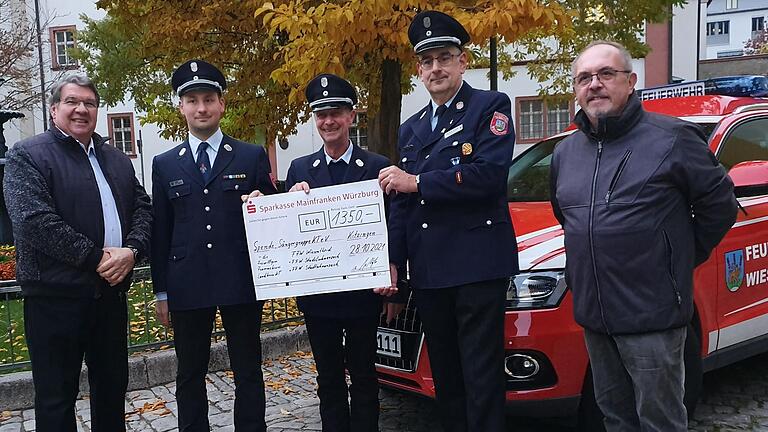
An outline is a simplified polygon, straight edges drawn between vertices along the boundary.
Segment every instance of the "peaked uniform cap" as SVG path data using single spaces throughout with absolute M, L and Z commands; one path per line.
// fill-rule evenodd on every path
M 357 102 L 357 93 L 355 89 L 349 82 L 342 78 L 332 74 L 320 74 L 311 80 L 308 84 L 305 91 L 305 95 L 310 106 L 314 112 L 335 108 L 346 107 L 353 108 Z
M 215 90 L 220 94 L 227 88 L 226 80 L 221 71 L 210 63 L 198 59 L 194 59 L 186 62 L 177 68 L 172 75 L 171 82 L 173 90 L 180 96 L 192 90 L 206 89 L 207 90 Z
M 435 48 L 450 46 L 455 46 L 460 47 L 469 42 L 470 37 L 465 28 L 456 20 L 452 17 L 444 13 L 436 11 L 424 11 L 417 14 L 413 19 L 409 27 L 408 36 L 416 54 Z

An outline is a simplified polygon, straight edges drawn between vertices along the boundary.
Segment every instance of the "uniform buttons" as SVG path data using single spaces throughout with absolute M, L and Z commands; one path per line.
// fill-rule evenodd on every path
M 177 192 L 175 193 L 176 197 L 179 197 L 180 196 L 179 192 Z
M 212 228 L 212 226 L 210 225 L 206 225 L 206 229 L 210 231 Z
M 487 220 L 486 223 L 487 225 L 491 225 L 492 223 L 492 221 L 491 220 Z
M 208 243 L 207 246 L 208 249 L 212 249 L 213 245 L 210 243 Z
M 405 157 L 400 161 L 402 162 L 406 162 L 407 161 L 407 157 Z
M 172 259 L 176 260 L 177 258 L 177 256 L 175 255 L 173 255 Z
M 428 228 L 428 224 L 427 223 L 423 223 L 422 226 L 423 229 L 427 229 Z
M 422 199 L 421 201 L 420 199 L 420 204 L 423 205 L 425 205 L 425 201 Z
M 209 206 L 205 206 L 204 209 L 206 212 L 210 212 L 210 208 Z
M 207 188 L 203 190 L 203 192 L 204 194 L 208 194 L 209 192 L 209 191 Z
M 429 154 L 425 156 L 425 159 L 427 159 L 431 156 Z
M 239 184 L 236 184 L 235 186 L 235 190 L 239 190 Z

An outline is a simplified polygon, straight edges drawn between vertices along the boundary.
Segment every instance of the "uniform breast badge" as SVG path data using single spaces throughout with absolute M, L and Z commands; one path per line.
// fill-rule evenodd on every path
M 468 143 L 463 143 L 461 147 L 461 152 L 463 156 L 467 156 L 471 154 L 473 150 L 472 144 L 467 142 Z

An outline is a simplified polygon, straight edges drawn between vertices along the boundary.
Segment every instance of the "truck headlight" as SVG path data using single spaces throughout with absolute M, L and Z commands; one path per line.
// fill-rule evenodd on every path
M 535 309 L 556 307 L 562 298 L 566 290 L 564 271 L 544 271 L 540 272 L 530 272 L 522 273 L 510 279 L 506 297 L 506 305 L 507 309 L 521 310 L 522 309 Z

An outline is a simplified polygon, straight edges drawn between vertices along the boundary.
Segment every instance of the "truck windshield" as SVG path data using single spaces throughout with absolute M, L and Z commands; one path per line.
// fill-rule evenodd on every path
M 548 202 L 550 198 L 549 173 L 552 155 L 556 144 L 566 137 L 562 136 L 539 142 L 514 160 L 509 171 L 507 185 L 507 196 L 509 202 Z

